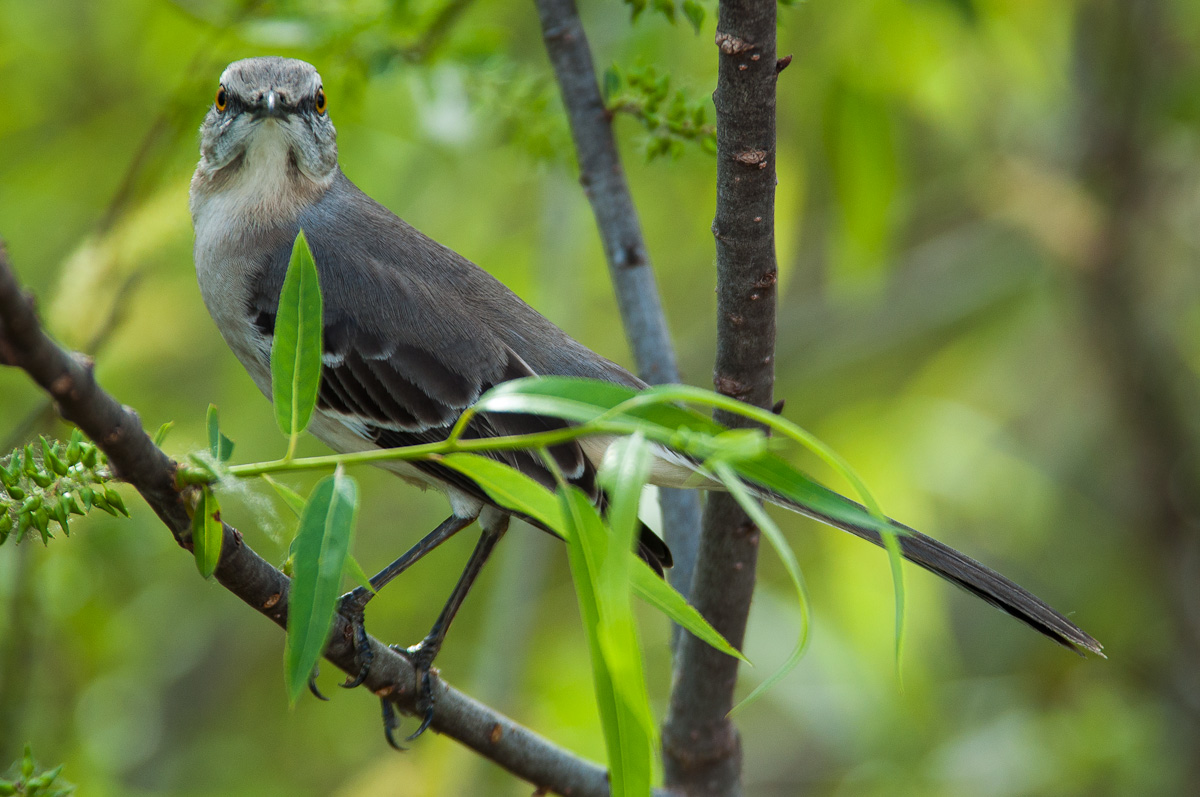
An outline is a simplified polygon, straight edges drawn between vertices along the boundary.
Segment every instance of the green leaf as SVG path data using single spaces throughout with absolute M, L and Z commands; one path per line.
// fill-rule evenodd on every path
M 684 452 L 700 460 L 716 459 L 731 464 L 741 478 L 752 484 L 799 506 L 800 512 L 826 522 L 832 521 L 880 534 L 892 570 L 896 611 L 896 648 L 898 657 L 903 643 L 904 591 L 900 548 L 894 537 L 905 532 L 885 516 L 862 480 L 838 454 L 802 428 L 773 413 L 709 391 L 678 385 L 655 386 L 639 392 L 619 385 L 565 377 L 512 380 L 488 391 L 476 405 L 476 411 L 540 413 L 582 424 L 600 425 L 616 433 L 643 432 L 649 439 Z M 753 435 L 730 434 L 728 429 L 690 408 L 680 405 L 684 401 L 735 412 L 765 425 L 810 450 L 854 487 L 865 507 L 816 482 L 765 446 L 757 444 Z
M 285 680 L 290 702 L 294 704 L 303 690 L 325 647 L 332 624 L 354 529 L 358 507 L 358 491 L 356 483 L 339 468 L 334 474 L 320 481 L 313 490 L 301 516 L 299 530 L 294 543 L 293 579 L 290 592 L 285 659 Z
M 636 559 L 630 574 L 633 591 L 646 603 L 662 612 L 671 620 L 707 644 L 724 653 L 750 664 L 743 654 L 731 645 L 681 594 L 640 559 Z
M 651 455 L 643 433 L 638 432 L 631 436 L 618 439 L 612 443 L 612 449 L 599 476 L 609 495 L 607 518 L 614 543 L 610 547 L 609 554 L 615 554 L 620 550 L 630 552 L 639 529 L 638 510 L 642 492 L 649 476 Z M 622 571 L 627 580 L 627 572 Z M 622 560 L 628 558 L 622 555 Z
M 302 230 L 297 236 L 278 305 L 271 356 L 272 391 L 276 420 L 281 431 L 290 438 L 288 455 L 293 454 L 298 434 L 307 427 L 315 408 L 321 373 L 323 313 L 316 266 Z
M 218 408 L 214 404 L 210 404 L 207 411 L 206 424 L 210 453 L 217 462 L 227 462 L 232 455 L 234 443 L 220 431 L 219 426 Z
M 560 505 L 553 494 L 545 487 L 519 471 L 494 459 L 475 454 L 455 453 L 440 458 L 439 463 L 463 473 L 477 483 L 500 506 L 534 519 L 548 528 L 561 534 L 567 533 Z
M 605 70 L 603 75 L 602 90 L 604 100 L 607 105 L 620 90 L 622 82 L 620 73 L 615 65 Z
M 347 554 L 344 570 L 344 575 L 373 594 L 375 590 L 370 581 L 370 577 L 353 555 Z
M 161 448 L 169 433 L 173 428 L 176 422 L 172 421 L 167 421 L 161 425 L 155 434 L 153 440 L 155 446 Z
M 655 747 L 654 726 L 642 671 L 640 651 L 629 602 L 628 581 L 620 591 L 619 572 L 615 574 L 606 568 L 627 566 L 627 556 L 615 562 L 609 556 L 609 534 L 587 496 L 576 488 L 565 485 L 557 492 L 563 515 L 573 532 L 568 548 L 570 564 L 591 653 L 594 685 L 608 752 L 613 795 L 644 795 L 649 794 L 652 752 Z
M 573 532 L 572 527 L 565 523 L 560 504 L 554 493 L 524 474 L 496 460 L 473 454 L 456 453 L 441 458 L 438 462 L 468 475 L 499 505 L 536 520 L 569 540 Z M 630 573 L 633 590 L 643 601 L 662 612 L 671 620 L 718 650 L 745 661 L 744 657 L 719 634 L 685 598 L 636 557 Z
M 676 385 L 653 387 L 639 392 L 621 385 L 566 377 L 541 377 L 509 381 L 487 392 L 476 405 L 477 412 L 525 412 L 561 418 L 578 424 L 595 423 L 620 434 L 642 431 L 647 438 L 705 460 L 724 450 L 736 455 L 736 469 L 741 475 L 806 507 L 816 514 L 882 532 L 893 530 L 862 481 L 844 460 L 806 431 L 768 411 L 705 390 Z M 705 415 L 677 402 L 693 402 L 734 412 L 769 426 L 814 452 L 852 484 L 868 506 L 864 507 L 817 483 L 768 448 L 763 449 L 753 443 L 753 437 L 738 433 L 723 437 L 730 430 Z
M 304 498 L 297 492 L 290 487 L 282 483 L 277 481 L 268 474 L 261 474 L 261 476 L 275 491 L 294 514 L 299 518 L 303 513 L 306 502 Z
M 696 0 L 684 0 L 683 5 L 683 11 L 696 32 L 699 33 L 704 21 L 706 14 L 705 8 Z
M 201 488 L 201 494 L 192 519 L 192 536 L 194 557 L 200 574 L 207 579 L 212 576 L 219 562 L 223 541 L 223 529 L 218 501 L 210 486 L 206 485 Z
M 759 528 L 780 557 L 796 591 L 801 614 L 801 626 L 797 642 L 788 658 L 778 670 L 768 677 L 743 700 L 731 710 L 731 714 L 752 703 L 794 669 L 801 659 L 807 647 L 811 625 L 809 600 L 800 568 L 793 552 L 778 527 L 755 498 L 751 494 L 729 463 L 719 462 L 714 464 L 714 469 L 732 496 Z

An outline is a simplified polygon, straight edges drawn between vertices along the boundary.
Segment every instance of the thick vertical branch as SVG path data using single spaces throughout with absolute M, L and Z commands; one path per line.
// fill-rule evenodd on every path
M 624 327 L 641 378 L 652 384 L 679 382 L 678 369 L 648 252 L 614 139 L 610 117 L 597 82 L 592 56 L 574 0 L 536 0 L 543 36 L 567 112 L 580 166 L 580 180 L 596 219 Z M 661 499 L 666 539 L 676 562 L 669 579 L 685 596 L 692 581 L 700 517 L 699 498 L 693 491 L 663 490 Z
M 717 391 L 765 408 L 771 406 L 774 377 L 776 266 L 774 243 L 776 40 L 776 0 L 721 0 L 716 38 L 719 66 L 717 90 L 714 95 L 717 123 L 717 207 L 713 230 L 716 241 L 718 280 L 718 342 L 714 381 Z M 737 730 L 726 716 L 733 704 L 738 662 L 687 636 L 679 650 L 677 682 L 663 736 L 667 785 L 694 797 L 740 794 L 741 750 Z M 754 585 L 759 531 L 729 496 L 712 495 L 706 506 L 691 601 L 735 645 L 741 646 Z M 745 425 L 744 419 L 725 414 L 718 419 L 731 426 Z

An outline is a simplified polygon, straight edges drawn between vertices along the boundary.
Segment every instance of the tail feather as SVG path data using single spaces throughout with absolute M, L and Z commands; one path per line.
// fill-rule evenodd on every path
M 1087 650 L 1103 656 L 1101 644 L 1057 611 L 1028 591 L 996 572 L 950 547 L 905 525 L 889 519 L 889 523 L 899 532 L 897 537 L 903 557 L 986 601 L 1028 625 L 1058 643 L 1083 655 Z M 751 485 L 762 499 L 846 531 L 881 546 L 883 542 L 879 531 L 827 516 L 767 489 Z

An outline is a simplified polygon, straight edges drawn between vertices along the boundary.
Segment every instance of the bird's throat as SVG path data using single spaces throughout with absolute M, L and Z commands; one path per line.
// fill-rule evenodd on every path
M 292 224 L 302 209 L 327 188 L 329 181 L 315 181 L 301 169 L 287 131 L 274 120 L 263 120 L 250 135 L 242 152 L 222 168 L 206 173 L 202 163 L 191 185 L 193 218 L 198 230 L 203 223 L 214 222 L 222 226 L 248 225 L 252 229 Z

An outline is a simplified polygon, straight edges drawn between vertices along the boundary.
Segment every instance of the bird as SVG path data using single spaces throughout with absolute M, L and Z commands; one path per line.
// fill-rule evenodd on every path
M 200 159 L 190 184 L 189 205 L 194 227 L 194 260 L 202 298 L 220 333 L 259 389 L 271 397 L 270 355 L 279 298 L 295 238 L 303 230 L 317 268 L 323 299 L 323 354 L 317 405 L 309 431 L 334 450 L 347 453 L 445 440 L 460 415 L 490 388 L 515 379 L 539 376 L 585 377 L 641 390 L 647 383 L 569 336 L 482 268 L 418 231 L 358 188 L 339 168 L 336 135 L 320 73 L 306 61 L 270 56 L 238 60 L 225 68 L 200 130 Z M 433 461 L 387 462 L 382 465 L 413 485 L 440 491 L 450 503 L 450 517 L 370 580 L 373 591 L 359 587 L 343 596 L 339 609 L 352 623 L 361 670 L 343 685 L 360 685 L 371 665 L 363 619 L 367 603 L 382 587 L 444 541 L 478 520 L 481 535 L 456 586 L 429 633 L 417 644 L 404 650 L 418 674 L 424 718 L 413 738 L 427 728 L 433 716 L 432 663 L 473 580 L 508 527 L 511 515 L 470 479 Z M 1101 645 L 1055 609 L 1010 580 L 952 548 L 892 520 L 903 557 L 987 601 L 1070 649 L 1100 653 Z M 606 498 L 595 477 L 610 439 L 581 438 L 552 447 L 550 454 L 564 477 L 602 506 Z M 535 414 L 477 415 L 468 428 L 467 437 L 524 434 L 566 427 L 565 421 Z M 661 451 L 651 470 L 651 482 L 663 486 L 696 487 L 695 464 Z M 879 530 L 837 519 L 758 487 L 757 496 L 883 545 Z M 492 455 L 552 488 L 555 468 L 530 452 L 499 452 Z M 637 553 L 660 573 L 671 564 L 670 551 L 656 535 L 643 528 Z M 384 700 L 387 741 L 395 747 L 393 723 Z

